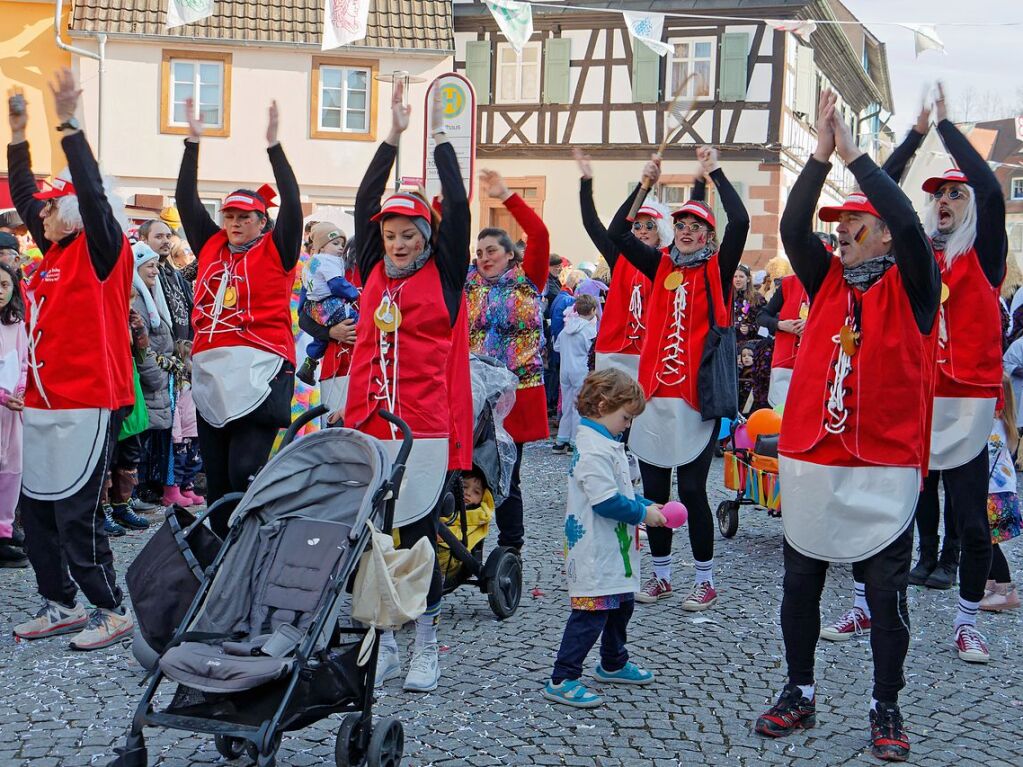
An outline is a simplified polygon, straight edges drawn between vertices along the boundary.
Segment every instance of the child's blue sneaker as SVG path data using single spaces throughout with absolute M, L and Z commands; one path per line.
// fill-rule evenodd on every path
M 650 683 L 654 678 L 654 673 L 641 668 L 632 662 L 627 662 L 625 666 L 618 670 L 611 672 L 604 670 L 602 665 L 598 664 L 595 670 L 595 675 L 599 680 L 610 683 L 644 685 Z
M 542 693 L 544 698 L 554 702 L 578 708 L 590 708 L 600 705 L 602 701 L 601 697 L 587 690 L 585 686 L 577 680 L 564 680 L 556 686 L 552 681 L 548 682 Z

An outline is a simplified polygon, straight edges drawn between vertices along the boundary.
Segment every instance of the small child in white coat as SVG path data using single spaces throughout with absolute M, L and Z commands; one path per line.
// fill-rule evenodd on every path
M 582 416 L 568 482 L 565 528 L 565 572 L 572 609 L 550 679 L 541 694 L 550 701 L 584 709 L 598 705 L 602 700 L 579 681 L 586 656 L 600 637 L 600 662 L 593 673 L 601 683 L 641 685 L 652 681 L 654 675 L 630 661 L 626 645 L 627 626 L 634 610 L 634 595 L 640 585 L 639 558 L 635 526 L 644 521 L 648 527 L 664 526 L 665 518 L 659 505 L 635 495 L 621 435 L 645 407 L 645 395 L 637 382 L 621 370 L 606 369 L 587 376 L 578 398 L 578 409 Z
M 557 435 L 552 451 L 559 454 L 567 454 L 571 450 L 579 423 L 579 416 L 576 401 L 589 371 L 589 352 L 597 333 L 597 300 L 591 295 L 581 295 L 576 298 L 574 305 L 566 311 L 564 328 L 555 340 L 554 348 L 560 355 L 560 378 L 562 413 Z

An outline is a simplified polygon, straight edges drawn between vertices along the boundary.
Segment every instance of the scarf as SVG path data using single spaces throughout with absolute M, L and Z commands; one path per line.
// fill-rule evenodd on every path
M 397 266 L 385 253 L 384 258 L 384 266 L 386 277 L 393 279 L 403 279 L 411 276 L 420 270 L 425 264 L 433 252 L 428 243 L 423 252 L 418 256 L 412 262 L 405 266 Z
M 879 280 L 889 268 L 895 264 L 894 255 L 886 254 L 865 261 L 855 266 L 844 268 L 843 276 L 849 286 L 860 291 L 865 291 Z
M 944 251 L 951 233 L 935 233 L 930 239 L 932 244 L 933 250 L 937 252 Z
M 244 253 L 251 249 L 255 244 L 261 240 L 265 233 L 261 233 L 261 234 L 249 242 L 239 245 L 235 245 L 228 243 L 228 247 L 231 254 L 239 254 Z
M 698 265 L 708 261 L 710 257 L 714 255 L 714 251 L 709 245 L 699 250 L 688 254 L 683 254 L 678 251 L 677 246 L 673 244 L 669 253 L 669 257 L 676 266 L 685 267 Z

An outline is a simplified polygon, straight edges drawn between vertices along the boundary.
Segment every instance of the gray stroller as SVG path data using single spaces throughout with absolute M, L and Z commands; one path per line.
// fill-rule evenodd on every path
M 367 520 L 386 532 L 391 530 L 394 502 L 413 440 L 408 425 L 387 412 L 380 415 L 402 430 L 403 444 L 392 466 L 383 444 L 357 431 L 334 427 L 292 442 L 299 427 L 326 412 L 321 406 L 300 417 L 290 428 L 283 448 L 258 474 L 232 513 L 230 531 L 168 647 L 162 652 L 134 716 L 126 741 L 108 767 L 147 767 L 143 728 L 154 726 L 212 734 L 218 753 L 231 760 L 246 754 L 260 767 L 273 767 L 283 732 L 301 729 L 334 713 L 347 712 L 338 729 L 335 751 L 336 767 L 400 765 L 405 734 L 397 719 L 372 722 L 372 708 L 377 642 L 365 664 L 358 665 L 359 648 L 368 630 L 338 625 L 347 587 L 371 538 Z M 156 692 L 162 681 L 178 684 L 168 707 L 155 709 Z

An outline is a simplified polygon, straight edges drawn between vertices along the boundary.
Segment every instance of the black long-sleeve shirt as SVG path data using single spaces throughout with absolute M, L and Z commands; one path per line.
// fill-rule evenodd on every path
M 605 260 L 612 272 L 619 253 L 619 249 L 600 220 L 596 210 L 593 198 L 593 179 L 581 178 L 579 196 L 583 225 L 593 244 Z
M 940 275 L 929 241 L 909 200 L 890 176 L 877 166 L 869 156 L 863 155 L 848 165 L 862 190 L 885 222 L 892 236 L 892 250 L 917 324 L 922 333 L 929 333 L 937 314 L 940 296 Z M 812 221 L 815 208 L 831 165 L 817 160 L 811 156 L 792 189 L 780 222 L 782 244 L 795 272 L 812 300 L 821 286 L 831 266 L 833 256 L 813 232 Z
M 899 184 L 906 166 L 919 148 L 925 136 L 914 128 L 911 128 L 903 142 L 898 145 L 883 165 L 883 170 Z
M 780 312 L 784 303 L 783 284 L 780 280 L 776 286 L 771 298 L 763 308 L 761 308 L 756 320 L 758 325 L 768 329 L 772 335 L 777 332 Z
M 67 158 L 72 181 L 74 185 L 90 258 L 97 277 L 102 281 L 110 275 L 116 265 L 124 243 L 124 236 L 104 191 L 99 167 L 82 131 L 63 137 L 61 144 Z M 20 217 L 27 227 L 38 247 L 45 254 L 52 245 L 45 237 L 40 213 L 46 203 L 33 197 L 37 189 L 35 177 L 31 169 L 31 160 L 28 142 L 8 145 L 9 185 L 13 201 Z M 62 239 L 60 244 L 66 246 L 79 235 L 75 234 Z
M 720 167 L 710 174 L 715 184 L 728 220 L 717 253 L 723 293 L 722 299 L 727 303 L 732 286 L 732 279 L 741 259 L 750 225 L 749 216 L 738 194 L 725 176 Z M 618 246 L 621 252 L 634 266 L 651 280 L 655 279 L 663 256 L 660 250 L 638 240 L 632 233 L 628 215 L 634 200 L 642 187 L 637 187 L 628 197 L 616 214 L 608 230 L 612 239 Z
M 303 216 L 299 186 L 297 180 L 280 144 L 273 144 L 267 151 L 278 188 L 280 203 L 272 235 L 273 240 L 285 269 L 290 270 L 298 263 L 303 233 Z M 193 251 L 198 254 L 209 239 L 222 229 L 210 216 L 200 199 L 197 186 L 199 142 L 186 140 L 176 188 L 176 203 L 187 239 Z
M 467 197 L 455 151 L 449 143 L 445 142 L 435 146 L 434 156 L 442 191 L 442 219 L 434 239 L 433 257 L 438 269 L 445 302 L 453 327 L 458 315 L 469 267 L 470 215 Z M 396 155 L 396 147 L 384 142 L 379 147 L 358 189 L 354 213 L 355 239 L 357 251 L 356 260 L 364 286 L 374 268 L 384 257 L 384 245 L 379 224 L 370 219 L 381 210 L 381 201 Z

